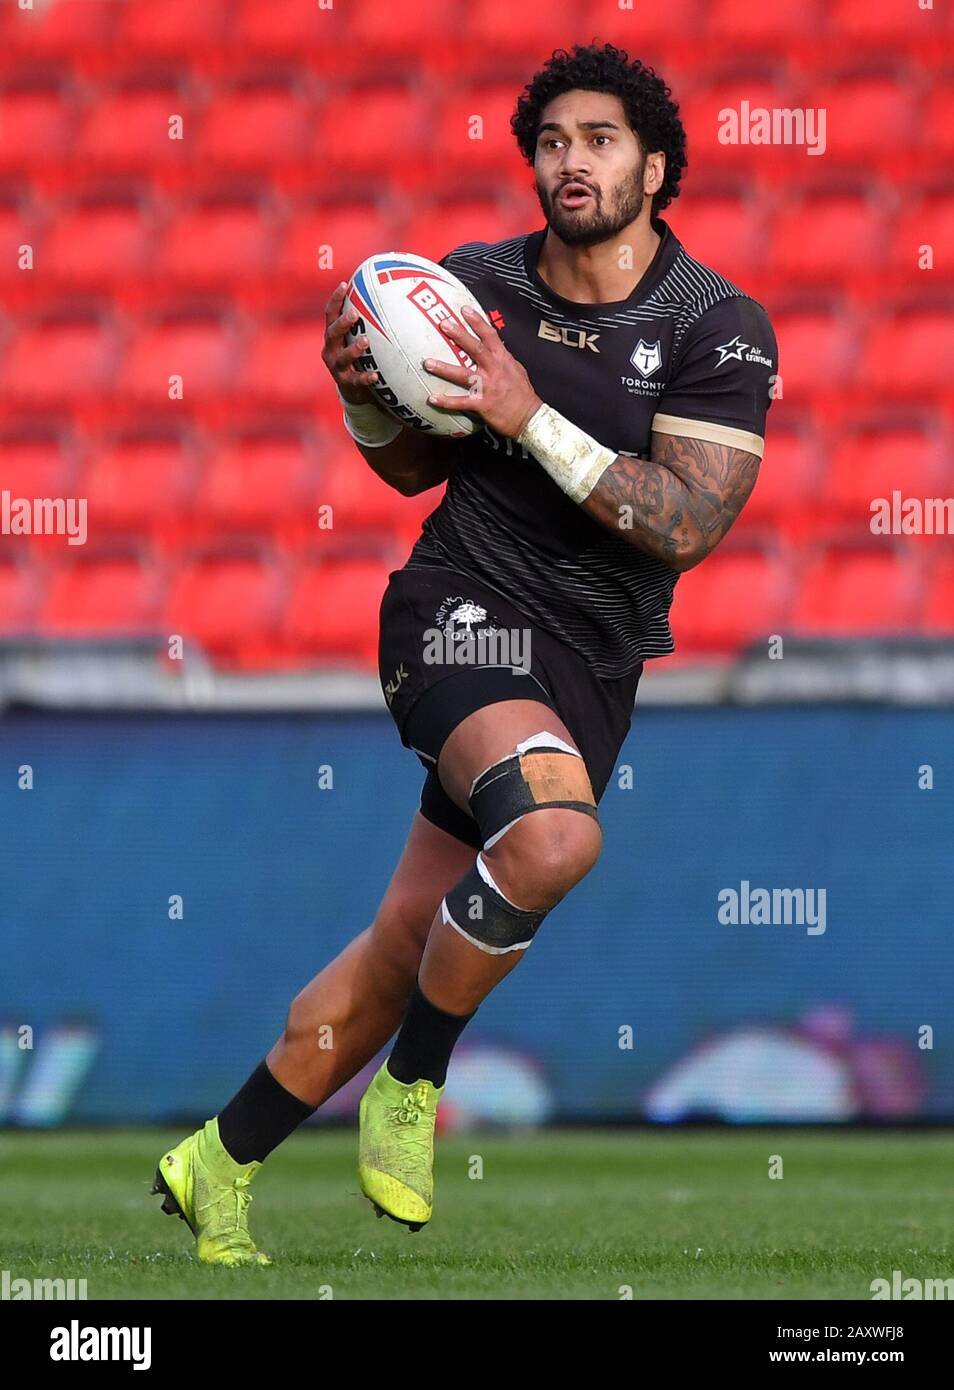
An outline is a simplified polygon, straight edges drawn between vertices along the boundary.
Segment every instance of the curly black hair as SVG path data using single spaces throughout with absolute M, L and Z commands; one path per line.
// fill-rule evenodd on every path
M 613 93 L 621 99 L 629 122 L 646 152 L 662 151 L 666 157 L 664 180 L 653 199 L 653 213 L 659 212 L 678 196 L 680 181 L 687 164 L 685 131 L 669 88 L 654 71 L 612 44 L 574 45 L 572 52 L 558 48 L 524 88 L 511 119 L 511 128 L 522 153 L 529 164 L 533 164 L 542 109 L 552 100 L 568 90 L 579 89 Z

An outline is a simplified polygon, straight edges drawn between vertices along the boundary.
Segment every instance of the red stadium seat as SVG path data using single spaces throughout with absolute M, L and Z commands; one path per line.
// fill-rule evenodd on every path
M 394 219 L 376 203 L 346 202 L 314 206 L 296 214 L 286 231 L 277 261 L 277 270 L 281 274 L 312 281 L 324 279 L 336 282 L 348 278 L 356 267 L 371 254 L 387 248 L 398 249 Z
M 376 665 L 379 610 L 391 566 L 373 559 L 340 559 L 326 561 L 302 570 L 295 581 L 283 624 L 285 638 L 293 649 L 326 660 L 374 669 Z
M 820 22 L 823 7 L 818 0 L 805 0 L 801 3 L 752 4 L 750 0 L 714 0 L 707 7 L 705 26 L 707 37 L 729 42 L 734 46 L 747 46 L 786 45 L 811 36 Z
M 184 401 L 189 402 L 225 392 L 231 388 L 234 365 L 234 344 L 229 329 L 217 318 L 198 318 L 177 320 L 143 328 L 130 345 L 122 364 L 118 384 L 121 392 L 131 397 L 155 403 L 169 402 L 170 376 L 182 377 Z
M 913 86 L 903 80 L 887 77 L 863 76 L 833 81 L 826 91 L 819 91 L 816 105 L 827 109 L 826 158 L 843 163 L 862 164 L 867 160 L 877 160 L 887 155 L 893 163 L 893 151 L 915 139 L 919 122 L 918 96 Z
M 0 399 L 7 398 L 11 403 L 29 406 L 48 405 L 58 401 L 95 398 L 102 395 L 113 379 L 115 350 L 112 333 L 106 325 L 92 321 L 55 321 L 22 328 L 0 359 Z
M 151 59 L 173 57 L 189 58 L 200 47 L 221 45 L 227 38 L 227 22 L 230 16 L 231 0 L 202 0 L 202 4 L 196 5 L 194 0 L 164 0 L 160 6 L 149 0 L 127 0 L 118 10 L 118 42 L 124 52 L 142 54 Z
M 400 59 L 405 63 L 417 64 L 425 54 L 428 68 L 442 66 L 442 62 L 455 47 L 455 32 L 460 16 L 459 0 L 415 0 L 415 4 L 402 11 L 399 22 L 387 22 L 383 15 L 380 0 L 352 0 L 347 8 L 349 16 L 347 43 L 363 55 L 371 55 L 383 63 Z
M 875 499 L 889 499 L 896 489 L 905 495 L 923 498 L 934 494 L 936 488 L 943 485 L 945 456 L 941 440 L 926 432 L 897 428 L 864 429 L 848 435 L 834 447 L 827 475 L 823 503 L 846 521 L 868 530 L 872 516 L 871 505 Z
M 803 163 L 808 157 L 804 146 L 799 147 L 754 143 L 752 138 L 757 132 L 756 113 L 763 110 L 794 108 L 798 105 L 795 93 L 788 87 L 758 76 L 751 76 L 720 80 L 689 92 L 680 103 L 680 111 L 694 162 L 723 169 L 730 165 L 740 170 L 770 173 L 775 165 L 791 170 L 793 158 Z
M 195 466 L 186 444 L 178 438 L 148 438 L 124 437 L 96 450 L 86 468 L 81 484 L 88 501 L 90 530 L 95 535 L 106 532 L 146 533 L 160 529 L 180 526 L 188 512 L 194 487 Z
M 33 218 L 29 217 L 22 209 L 16 200 L 0 202 L 0 280 L 7 279 L 13 281 L 26 273 L 19 268 L 20 247 L 24 245 L 32 246 L 36 251 L 36 236 Z
M 100 205 L 84 205 L 62 212 L 49 229 L 42 243 L 39 262 L 44 276 L 58 277 L 71 283 L 83 286 L 134 279 L 145 273 L 150 263 L 152 225 L 150 217 L 136 203 L 104 203 Z
M 319 494 L 315 481 L 316 466 L 299 436 L 267 435 L 237 439 L 216 449 L 206 464 L 196 502 L 197 513 L 215 527 L 251 531 L 257 529 L 266 530 L 298 521 L 317 536 Z
M 277 570 L 257 556 L 200 556 L 184 564 L 174 576 L 163 614 L 163 629 L 199 643 L 204 650 L 225 660 L 242 664 L 253 661 L 269 645 L 276 622 L 281 593 L 280 575 Z
M 321 361 L 321 354 L 324 343 L 325 325 L 323 317 L 303 317 L 262 327 L 250 346 L 240 375 L 239 391 L 242 396 L 285 406 L 315 406 L 319 386 L 324 387 L 333 402 L 336 398 L 333 385 Z
M 776 220 L 770 254 L 772 270 L 786 277 L 813 283 L 821 279 L 842 280 L 857 272 L 872 273 L 883 263 L 886 231 L 886 215 L 869 200 L 849 195 L 837 196 L 814 195 L 789 204 L 781 210 Z
M 155 270 L 162 278 L 195 284 L 202 284 L 237 281 L 246 276 L 261 275 L 274 267 L 276 234 L 273 220 L 258 203 L 221 203 L 196 207 L 180 214 L 165 231 L 156 259 Z
M 434 146 L 431 159 L 435 168 L 449 167 L 462 185 L 475 173 L 492 173 L 495 179 L 514 177 L 527 167 L 518 149 L 510 128 L 510 119 L 515 106 L 516 94 L 512 82 L 505 85 L 471 86 L 452 93 L 436 109 L 434 121 Z
M 343 16 L 338 15 L 339 8 L 346 12 L 347 6 L 321 6 L 313 0 L 284 0 L 278 5 L 272 0 L 238 0 L 231 23 L 234 40 L 240 52 L 261 55 L 279 54 L 298 59 L 330 49 L 333 53 L 343 36 Z M 384 28 L 389 20 L 379 12 L 379 24 Z M 337 58 L 341 62 L 341 51 L 337 49 Z
M 922 628 L 928 635 L 935 636 L 954 637 L 954 561 L 947 557 L 935 570 L 928 583 L 922 617 Z
M 37 580 L 35 571 L 28 565 L 0 557 L 0 635 L 7 637 L 31 634 L 34 629 L 34 619 L 37 600 Z
M 333 509 L 335 534 L 346 537 L 363 530 L 380 531 L 386 541 L 398 524 L 400 511 L 406 499 L 380 479 L 364 461 L 358 451 L 345 439 L 338 449 L 333 450 L 326 460 L 316 492 L 318 504 L 330 504 Z
M 206 112 L 200 126 L 198 141 L 198 156 L 213 163 L 230 167 L 265 168 L 292 159 L 300 159 L 310 152 L 308 140 L 311 117 L 308 105 L 294 89 L 283 85 L 265 86 L 249 85 L 217 98 Z
M 768 415 L 765 450 L 755 487 L 734 529 L 734 536 L 758 527 L 769 527 L 784 530 L 795 529 L 803 518 L 803 510 L 815 495 L 822 462 L 821 449 L 813 437 L 807 433 L 775 428 L 774 406 Z
M 868 334 L 861 363 L 861 376 L 866 387 L 875 394 L 919 396 L 926 392 L 939 392 L 949 388 L 954 377 L 954 315 L 949 310 L 937 309 L 911 312 L 888 316 L 878 322 Z
M 378 183 L 382 177 L 397 177 L 416 165 L 420 178 L 433 178 L 435 171 L 426 154 L 423 117 L 427 109 L 421 97 L 411 86 L 389 84 L 348 88 L 336 92 L 319 105 L 312 150 L 323 163 L 322 192 L 347 192 L 349 180 L 357 173 L 374 176 Z M 403 152 L 400 160 L 394 160 L 383 153 L 398 145 Z
M 931 151 L 944 162 L 945 168 L 949 168 L 949 162 L 954 150 L 954 87 L 949 83 L 938 84 L 927 97 L 923 113 L 921 129 L 921 142 L 923 147 Z
M 912 285 L 923 284 L 925 275 L 929 275 L 932 282 L 939 277 L 950 281 L 954 276 L 954 192 L 925 198 L 902 210 L 896 221 L 891 239 L 890 252 L 891 263 L 899 270 L 908 272 Z M 933 267 L 927 272 L 921 266 L 923 246 L 931 246 L 933 253 Z
M 192 121 L 191 101 L 174 85 L 158 85 L 147 87 L 136 87 L 100 95 L 80 126 L 75 154 L 77 158 L 105 168 L 135 171 L 185 163 L 194 156 L 195 136 Z M 175 116 L 183 117 L 183 139 L 170 138 L 170 119 Z
M 943 6 L 938 5 L 932 10 L 926 10 L 908 0 L 879 0 L 873 5 L 870 0 L 830 0 L 827 17 L 830 30 L 833 35 L 871 44 L 890 52 L 894 44 L 923 40 L 929 42 L 943 40 L 946 17 Z
M 516 54 L 529 56 L 541 63 L 555 46 L 565 46 L 575 41 L 577 32 L 576 0 L 547 0 L 546 5 L 532 4 L 515 5 L 511 0 L 472 0 L 461 10 L 457 39 L 469 52 L 491 54 L 498 62 L 501 55 Z
M 50 59 L 73 59 L 104 47 L 108 42 L 115 24 L 117 7 L 114 0 L 58 0 L 58 3 L 42 5 L 35 3 L 30 10 L 22 10 L 16 5 L 10 6 L 16 18 L 9 37 L 17 43 L 23 58 Z
M 643 47 L 646 43 L 663 44 L 668 48 L 675 43 L 683 43 L 698 34 L 703 25 L 708 6 L 708 0 L 638 0 L 631 9 L 622 10 L 616 5 L 608 5 L 600 12 L 598 30 L 600 39 L 622 46 L 634 57 L 643 57 Z M 584 11 L 583 19 L 589 20 L 590 12 Z
M 883 547 L 867 550 L 831 549 L 822 553 L 805 568 L 791 618 L 790 627 L 800 634 L 839 637 L 886 635 L 907 632 L 916 618 L 916 569 L 889 549 L 886 540 Z
M 46 637 L 84 637 L 127 636 L 157 631 L 159 585 L 156 573 L 132 557 L 84 558 L 59 565 L 50 578 L 39 616 L 39 630 Z
M 784 617 L 787 588 L 786 570 L 781 560 L 758 550 L 731 547 L 727 543 L 705 561 L 699 569 L 682 577 L 677 588 L 673 609 L 673 628 L 679 652 L 730 652 L 778 632 Z
M 74 118 L 69 101 L 58 88 L 28 88 L 0 90 L 0 171 L 30 171 L 43 164 L 64 159 L 72 143 Z
M 13 434 L 0 438 L 0 486 L 16 497 L 61 497 L 70 493 L 74 472 L 74 461 L 55 438 Z
M 416 254 L 439 260 L 449 251 L 467 242 L 495 243 L 526 229 L 520 225 L 509 210 L 495 200 L 450 200 L 423 209 L 413 217 L 404 229 L 402 236 L 402 246 Z
M 756 203 L 736 196 L 695 196 L 681 209 L 679 202 L 663 214 L 691 256 L 731 278 L 743 278 L 752 265 L 764 259 L 765 229 Z
M 806 405 L 819 389 L 835 389 L 849 378 L 853 371 L 857 349 L 856 337 L 846 316 L 830 312 L 803 310 L 774 315 L 773 320 L 779 347 L 779 361 L 785 401 Z

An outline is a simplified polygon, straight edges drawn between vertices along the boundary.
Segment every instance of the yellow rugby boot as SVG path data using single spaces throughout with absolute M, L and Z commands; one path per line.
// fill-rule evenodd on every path
M 416 1231 L 431 1219 L 433 1199 L 433 1150 L 437 1104 L 445 1088 L 438 1088 L 425 1079 L 408 1085 L 395 1080 L 384 1063 L 379 1069 L 361 1100 L 359 1108 L 359 1150 L 358 1173 L 361 1190 L 374 1206 L 379 1216 L 386 1215 Z
M 179 1215 L 188 1225 L 197 1241 L 197 1255 L 201 1262 L 232 1267 L 243 1265 L 266 1266 L 272 1264 L 268 1256 L 256 1249 L 248 1230 L 248 1208 L 252 1198 L 248 1189 L 251 1179 L 262 1165 L 258 1162 L 240 1164 L 233 1160 L 221 1143 L 216 1116 L 207 1122 L 205 1126 L 162 1157 L 151 1190 L 153 1194 L 165 1194 L 161 1210 L 170 1215 Z

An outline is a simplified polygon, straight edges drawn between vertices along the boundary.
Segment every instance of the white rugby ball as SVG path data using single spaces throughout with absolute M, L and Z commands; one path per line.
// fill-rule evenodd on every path
M 372 386 L 377 402 L 402 424 L 424 432 L 455 437 L 468 436 L 483 427 L 481 419 L 466 413 L 457 414 L 428 405 L 429 394 L 467 395 L 467 389 L 428 372 L 420 365 L 426 357 L 474 369 L 473 360 L 439 329 L 440 320 L 451 316 L 467 328 L 460 311 L 467 304 L 488 321 L 486 313 L 470 291 L 456 277 L 436 263 L 418 255 L 390 251 L 370 256 L 356 269 L 348 285 L 342 312 L 356 309 L 360 317 L 346 337 L 348 342 L 367 335 L 370 347 L 357 362 L 359 371 L 377 370 L 379 380 Z

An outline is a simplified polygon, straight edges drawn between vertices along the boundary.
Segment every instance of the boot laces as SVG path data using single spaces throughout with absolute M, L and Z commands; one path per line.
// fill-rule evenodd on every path
M 399 1103 L 391 1107 L 391 1116 L 396 1128 L 400 1134 L 402 1146 L 409 1155 L 415 1154 L 417 1162 L 427 1165 L 430 1161 L 431 1145 L 431 1127 L 425 1122 L 429 1119 L 426 1108 L 427 1096 L 427 1087 L 420 1087 L 407 1091 Z
M 405 1095 L 399 1105 L 394 1107 L 394 1115 L 399 1124 L 418 1124 L 426 1111 L 426 1086 L 421 1086 L 414 1090 L 409 1090 Z
M 239 1177 L 234 1180 L 231 1189 L 236 1199 L 235 1212 L 235 1221 L 234 1230 L 247 1235 L 248 1208 L 252 1200 L 252 1195 L 248 1190 L 250 1179 L 246 1177 Z

